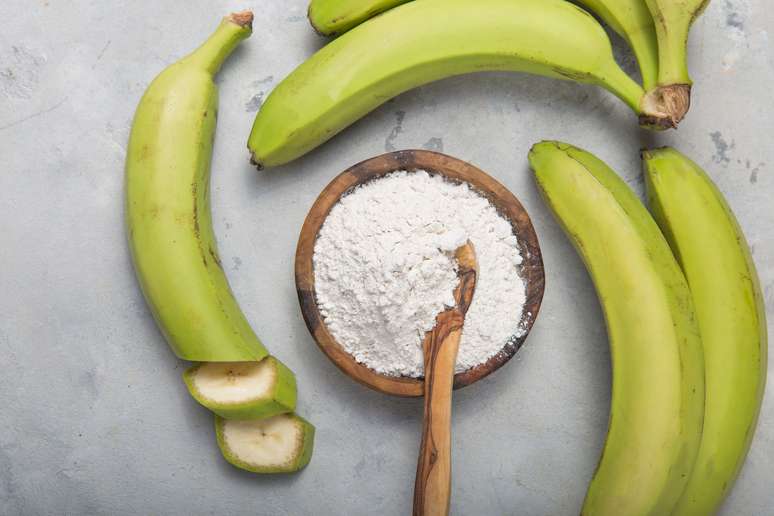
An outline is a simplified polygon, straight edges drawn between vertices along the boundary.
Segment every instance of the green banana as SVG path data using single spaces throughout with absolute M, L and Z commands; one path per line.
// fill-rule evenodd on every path
M 602 86 L 618 96 L 637 113 L 653 122 L 658 116 L 643 109 L 644 91 L 615 63 L 608 35 L 595 19 L 581 8 L 562 0 L 422 0 L 405 4 L 355 28 L 329 43 L 282 81 L 269 96 L 256 117 L 248 142 L 254 164 L 269 167 L 290 162 L 321 144 L 361 117 L 401 92 L 442 78 L 474 71 L 507 70 L 528 72 Z
M 644 0 L 574 0 L 579 4 L 599 15 L 607 24 L 627 41 L 633 50 L 639 64 L 644 88 L 648 90 L 656 85 L 658 77 L 658 48 L 654 22 Z M 311 0 L 308 13 L 311 25 L 320 34 L 330 36 L 345 32 L 378 14 L 405 3 L 410 0 Z
M 690 107 L 690 98 L 692 81 L 687 68 L 687 42 L 691 25 L 709 4 L 709 0 L 644 0 L 654 19 L 658 42 L 659 58 L 659 76 L 657 86 L 649 91 L 646 102 L 651 110 L 663 115 L 654 123 L 662 123 L 667 115 L 674 127 L 684 118 Z
M 376 15 L 410 0 L 311 0 L 308 10 L 308 17 L 311 25 L 320 35 L 331 36 L 341 34 L 369 19 Z
M 126 165 L 126 218 L 133 261 L 142 290 L 157 322 L 174 352 L 181 358 L 193 361 L 255 361 L 265 357 L 267 352 L 249 325 L 232 294 L 220 264 L 211 223 L 209 199 L 210 160 L 215 129 L 218 98 L 213 76 L 236 46 L 251 33 L 252 13 L 240 13 L 227 17 L 205 43 L 191 54 L 162 71 L 153 81 L 143 96 L 135 114 L 128 147 Z
M 763 299 L 754 264 L 740 227 L 717 187 L 700 167 L 674 149 L 664 148 L 643 153 L 646 182 L 651 210 L 681 265 L 691 289 L 703 342 L 706 367 L 706 409 L 701 446 L 692 475 L 674 514 L 680 516 L 714 514 L 732 487 L 748 451 L 755 429 L 764 391 L 767 367 L 767 329 Z
M 624 38 L 629 44 L 636 56 L 645 89 L 649 90 L 656 85 L 658 78 L 658 62 L 659 58 L 657 38 L 654 22 L 649 10 L 643 0 L 574 0 L 579 4 L 594 12 L 616 32 Z
M 541 194 L 583 259 L 593 280 L 604 311 L 610 341 L 613 372 L 611 410 L 607 437 L 603 453 L 587 494 L 582 513 L 587 516 L 606 515 L 644 515 L 661 516 L 670 514 L 685 487 L 699 447 L 704 409 L 704 368 L 701 343 L 688 285 L 659 228 L 630 188 L 604 163 L 585 151 L 557 142 L 543 142 L 533 147 L 529 158 Z

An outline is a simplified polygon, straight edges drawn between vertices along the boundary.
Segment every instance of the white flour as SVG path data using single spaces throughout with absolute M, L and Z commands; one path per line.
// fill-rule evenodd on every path
M 486 199 L 467 184 L 456 184 L 422 171 L 409 173 L 400 170 L 361 186 L 342 198 L 332 209 L 319 233 L 313 258 L 317 301 L 327 327 L 339 343 L 358 361 L 381 374 L 419 377 L 423 375 L 422 341 L 425 333 L 434 327 L 437 314 L 454 304 L 453 291 L 458 282 L 453 251 L 469 238 L 475 247 L 479 269 L 473 301 L 466 316 L 456 367 L 458 373 L 488 360 L 499 352 L 509 340 L 522 334 L 520 323 L 525 297 L 525 285 L 519 274 L 522 258 L 511 226 Z

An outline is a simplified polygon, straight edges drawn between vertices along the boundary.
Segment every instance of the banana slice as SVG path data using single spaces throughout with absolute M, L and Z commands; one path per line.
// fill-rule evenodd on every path
M 201 404 L 223 418 L 230 419 L 261 419 L 293 411 L 296 403 L 296 383 L 294 374 L 277 359 L 270 356 L 258 362 L 209 362 L 200 364 L 186 370 L 183 377 L 192 397 Z
M 215 416 L 216 437 L 223 456 L 227 461 L 238 468 L 257 473 L 288 473 L 297 471 L 308 465 L 313 450 L 315 427 L 296 414 L 282 414 L 270 418 L 259 420 L 228 420 Z

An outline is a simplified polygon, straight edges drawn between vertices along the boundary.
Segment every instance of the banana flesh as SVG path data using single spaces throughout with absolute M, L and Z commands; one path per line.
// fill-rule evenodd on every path
M 650 515 L 661 516 L 670 514 L 685 487 L 699 447 L 704 409 L 704 369 L 701 343 L 688 285 L 662 234 L 641 202 L 621 179 L 601 161 L 584 151 L 559 142 L 543 142 L 532 148 L 530 159 L 541 194 L 583 259 L 593 280 L 604 311 L 610 342 L 613 373 L 611 406 L 608 433 L 603 453 L 587 494 L 582 515 Z
M 714 514 L 732 487 L 746 457 L 755 429 L 765 388 L 767 365 L 767 330 L 762 293 L 750 252 L 738 223 L 719 190 L 700 167 L 674 149 L 664 148 L 644 152 L 643 157 L 649 203 L 655 219 L 664 232 L 685 274 L 691 289 L 703 342 L 706 367 L 706 409 L 700 450 L 686 490 L 673 514 L 681 516 Z
M 192 361 L 256 361 L 265 357 L 267 352 L 249 325 L 231 291 L 221 266 L 212 228 L 209 199 L 210 164 L 219 96 L 212 78 L 238 43 L 250 35 L 252 14 L 237 14 L 225 19 L 207 41 L 190 55 L 165 69 L 151 84 L 141 99 L 134 118 L 126 160 L 126 216 L 132 257 L 141 288 L 157 322 L 174 352 L 181 358 Z
M 408 3 L 384 13 L 335 39 L 300 66 L 275 88 L 257 115 L 248 142 L 253 161 L 261 168 L 287 163 L 307 153 L 392 97 L 417 86 L 450 76 L 483 70 L 505 70 L 526 72 L 598 85 L 611 91 L 640 115 L 647 115 L 641 103 L 645 92 L 615 63 L 609 39 L 603 28 L 584 10 L 563 0 L 423 0 Z
M 259 419 L 294 411 L 297 397 L 295 376 L 287 367 L 274 357 L 269 356 L 258 362 L 212 362 L 199 364 L 186 370 L 183 377 L 192 397 L 202 405 L 225 419 Z
M 307 465 L 310 460 L 313 448 L 315 430 L 313 426 L 302 418 L 294 414 L 284 414 L 259 420 L 228 420 L 215 416 L 215 424 L 217 441 L 225 459 L 234 466 L 256 473 L 288 473 L 297 471 Z
M 269 392 L 276 379 L 276 370 L 271 363 L 271 359 L 269 357 L 259 362 L 214 362 L 201 364 L 190 371 L 191 382 L 203 396 L 215 402 L 225 404 L 236 403 L 255 396 Z
M 410 0 L 312 0 L 309 5 L 308 17 L 312 26 L 319 34 L 329 36 L 341 34 L 347 31 L 374 16 L 401 4 L 408 2 Z

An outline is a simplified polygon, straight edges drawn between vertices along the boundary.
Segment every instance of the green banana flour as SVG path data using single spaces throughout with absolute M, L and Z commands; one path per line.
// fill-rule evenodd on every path
M 338 342 L 359 362 L 382 374 L 416 377 L 423 376 L 422 342 L 425 333 L 433 328 L 437 314 L 454 304 L 453 291 L 458 283 L 454 251 L 469 238 L 475 247 L 479 270 L 474 298 L 466 317 L 456 365 L 458 373 L 488 360 L 502 350 L 510 340 L 523 334 L 520 324 L 525 298 L 525 284 L 520 274 L 522 260 L 518 240 L 508 220 L 502 217 L 486 198 L 465 183 L 457 184 L 423 171 L 411 172 L 397 171 L 363 185 L 346 195 L 333 207 L 319 233 L 313 257 L 317 303 L 326 325 Z

